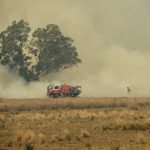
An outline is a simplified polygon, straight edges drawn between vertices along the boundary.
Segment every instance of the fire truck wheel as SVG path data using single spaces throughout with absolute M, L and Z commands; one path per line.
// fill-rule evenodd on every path
M 53 98 L 56 96 L 53 94 L 51 94 L 50 97 Z
M 71 94 L 68 94 L 68 97 L 71 97 Z
M 76 97 L 78 95 L 76 94 L 72 94 L 72 97 Z

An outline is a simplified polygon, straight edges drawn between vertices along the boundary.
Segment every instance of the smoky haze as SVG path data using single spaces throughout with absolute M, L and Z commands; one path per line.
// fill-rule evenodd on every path
M 132 0 L 128 1 L 112 0 L 77 0 L 73 1 L 69 0 L 28 0 L 24 1 L 16 0 L 0 0 L 0 32 L 6 29 L 9 24 L 10 26 L 13 20 L 18 21 L 22 19 L 28 22 L 33 32 L 37 27 L 45 27 L 48 23 L 57 24 L 60 28 L 63 34 L 74 39 L 74 46 L 76 46 L 79 57 L 83 61 L 78 66 L 56 74 L 52 74 L 46 77 L 40 82 L 31 83 L 27 85 L 24 80 L 16 75 L 16 73 L 10 73 L 6 67 L 0 66 L 1 73 L 0 74 L 0 96 L 8 98 L 24 98 L 45 97 L 46 93 L 46 88 L 49 83 L 67 83 L 71 85 L 82 85 L 82 92 L 81 96 L 95 97 L 101 97 L 105 96 L 110 97 L 130 96 L 139 97 L 149 97 L 150 86 L 149 82 L 150 76 L 150 2 L 147 0 Z M 131 93 L 127 95 L 127 87 L 131 88 Z

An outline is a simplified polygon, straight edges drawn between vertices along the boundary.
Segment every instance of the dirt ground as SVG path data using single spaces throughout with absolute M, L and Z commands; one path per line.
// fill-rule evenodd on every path
M 25 150 L 23 149 L 32 150 L 85 150 L 89 149 L 94 150 L 134 150 L 138 149 L 143 150 L 150 150 L 150 98 L 133 98 L 123 97 L 111 98 L 107 97 L 101 98 L 83 98 L 78 97 L 74 98 L 60 98 L 54 99 L 50 98 L 40 99 L 8 99 L 0 98 L 0 150 Z

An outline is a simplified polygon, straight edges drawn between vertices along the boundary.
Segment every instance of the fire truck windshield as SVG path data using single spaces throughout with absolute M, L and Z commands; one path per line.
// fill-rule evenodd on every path
M 53 86 L 48 86 L 47 89 L 49 92 L 52 88 L 53 90 Z

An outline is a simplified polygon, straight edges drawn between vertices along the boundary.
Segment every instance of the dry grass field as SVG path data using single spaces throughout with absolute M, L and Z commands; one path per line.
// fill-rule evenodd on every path
M 125 97 L 115 98 L 81 98 L 77 97 L 77 98 L 37 99 L 0 99 L 0 150 L 70 150 L 85 150 L 89 149 L 94 150 L 150 150 L 150 98 L 129 98 Z

